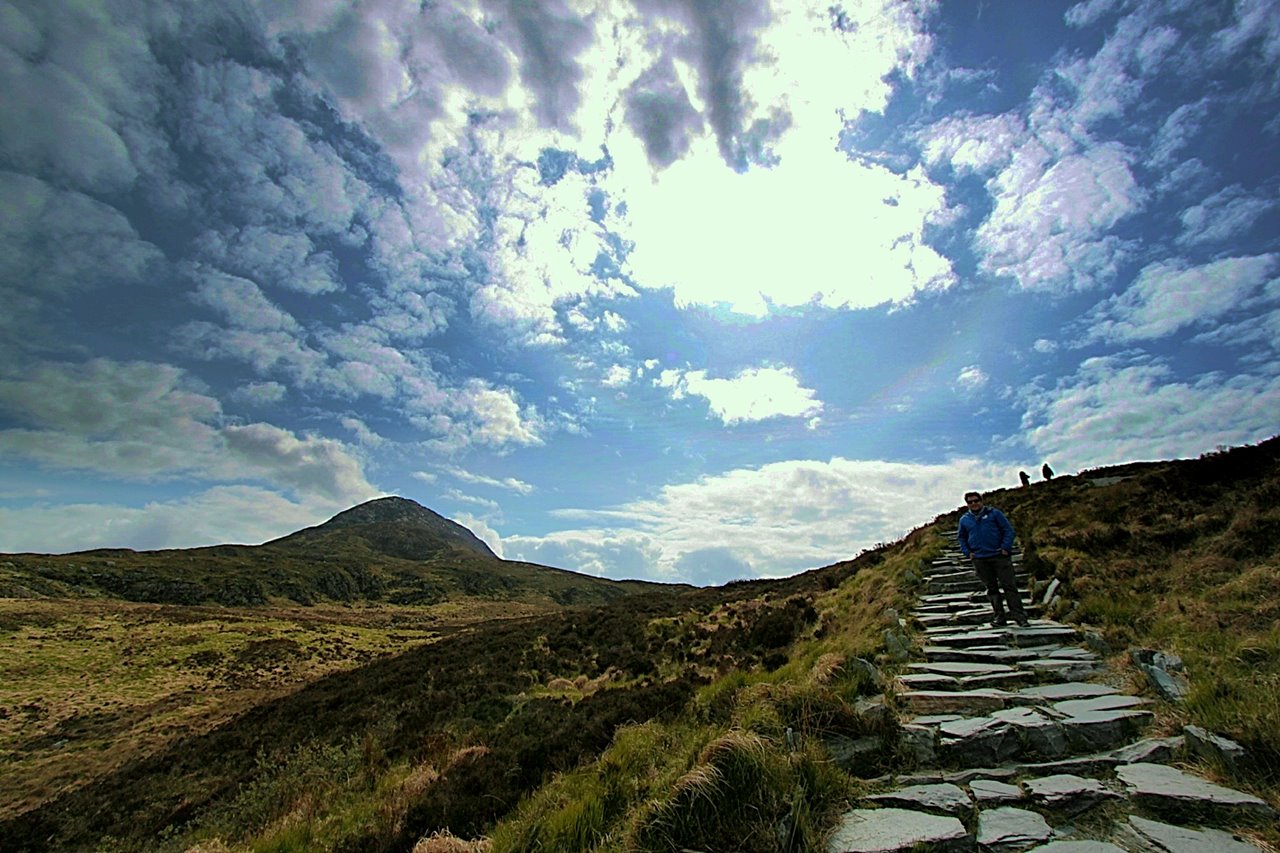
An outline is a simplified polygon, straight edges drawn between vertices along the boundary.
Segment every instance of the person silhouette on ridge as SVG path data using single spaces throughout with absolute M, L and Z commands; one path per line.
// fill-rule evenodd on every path
M 1041 471 L 1042 475 L 1045 480 L 1051 480 L 1055 474 L 1047 462 L 1042 466 Z
M 1007 624 L 1004 602 L 1019 627 L 1028 627 L 1029 621 L 1022 603 L 1011 558 L 1015 532 L 1007 517 L 999 509 L 984 506 L 982 495 L 974 490 L 964 495 L 969 511 L 961 516 L 956 537 L 962 553 L 971 560 L 976 573 L 985 586 L 993 612 L 992 626 L 999 627 Z
M 1022 487 L 1026 487 L 1030 485 L 1030 476 L 1024 471 L 1019 471 L 1018 475 L 1020 479 Z

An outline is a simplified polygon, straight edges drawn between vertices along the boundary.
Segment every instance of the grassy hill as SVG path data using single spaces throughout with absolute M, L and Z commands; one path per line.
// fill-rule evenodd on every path
M 431 850 L 818 849 L 834 817 L 871 777 L 903 766 L 904 757 L 884 747 L 837 766 L 831 750 L 894 727 L 892 706 L 868 700 L 902 662 L 884 653 L 885 639 L 918 590 L 920 562 L 934 557 L 960 510 L 849 561 L 782 580 L 738 583 L 714 589 L 655 588 L 598 605 L 541 610 L 498 622 L 449 622 L 439 615 L 391 624 L 414 610 L 381 604 L 365 608 L 365 634 L 346 634 L 340 608 L 298 608 L 333 620 L 328 634 L 368 649 L 366 661 L 300 680 L 198 729 L 169 716 L 174 732 L 116 765 L 91 759 L 115 741 L 77 742 L 72 724 L 63 725 L 63 749 L 98 772 L 0 813 L 0 834 L 13 849 L 200 850 Z M 1158 727 L 1194 721 L 1241 742 L 1250 752 L 1232 783 L 1280 803 L 1280 529 L 1280 440 L 1191 460 L 1132 464 L 988 494 L 988 502 L 1008 512 L 1038 580 L 1060 579 L 1063 592 L 1053 615 L 1096 631 L 1116 651 L 1111 664 L 1123 670 L 1130 645 L 1157 647 L 1183 656 L 1193 689 L 1186 704 L 1157 704 Z M 53 637 L 63 624 L 26 601 L 27 615 L 3 624 L 2 646 L 30 649 L 27 670 L 75 639 Z M 312 652 L 326 622 L 258 625 L 266 661 L 289 639 Z M 167 623 L 253 615 L 263 608 L 168 607 Z M 203 642 L 173 632 L 156 654 L 180 657 Z M 237 663 L 250 679 L 267 678 L 272 670 L 249 658 Z M 7 699 L 0 734 L 27 712 Z M 1280 831 L 1261 828 L 1262 840 L 1280 845 Z M 403 648 L 386 638 L 399 629 Z
M 0 597 L 112 598 L 160 604 L 246 606 L 376 602 L 398 605 L 426 605 L 475 599 L 549 607 L 603 603 L 655 585 L 636 581 L 620 582 L 540 565 L 502 560 L 469 531 L 408 499 L 383 498 L 352 508 L 319 525 L 258 546 L 233 545 L 141 552 L 124 549 L 101 549 L 64 555 L 0 554 Z

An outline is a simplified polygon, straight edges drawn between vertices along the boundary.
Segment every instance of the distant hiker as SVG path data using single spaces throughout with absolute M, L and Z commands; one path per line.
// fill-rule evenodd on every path
M 985 586 L 993 612 L 992 626 L 1007 625 L 1004 603 L 1018 625 L 1024 627 L 1030 625 L 1023 607 L 1011 559 L 1015 533 L 1011 523 L 999 509 L 985 506 L 980 493 L 971 491 L 964 496 L 969 510 L 960 519 L 957 535 L 959 546 L 965 557 L 971 559 L 975 571 Z
M 1046 462 L 1041 469 L 1042 476 L 1044 480 L 1048 480 L 1052 479 L 1054 475 L 1053 471 Z
M 1026 487 L 1030 485 L 1030 476 L 1024 471 L 1019 471 L 1019 476 L 1022 486 Z

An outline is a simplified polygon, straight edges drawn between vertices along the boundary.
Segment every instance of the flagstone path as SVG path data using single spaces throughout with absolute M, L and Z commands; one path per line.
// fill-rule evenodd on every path
M 1259 848 L 1229 830 L 1242 822 L 1280 819 L 1273 807 L 1257 797 L 1212 783 L 1169 765 L 1187 750 L 1185 737 L 1147 737 L 1145 731 L 1153 718 L 1147 697 L 1124 694 L 1102 660 L 1084 645 L 1076 629 L 1039 616 L 1040 606 L 1025 597 L 1030 627 L 992 627 L 985 591 L 953 543 L 926 573 L 926 591 L 913 615 L 925 631 L 924 661 L 911 663 L 896 682 L 896 700 L 903 718 L 900 748 L 914 758 L 915 768 L 843 816 L 827 853 L 891 853 L 913 851 L 1036 851 L 1042 853 L 1258 853 Z

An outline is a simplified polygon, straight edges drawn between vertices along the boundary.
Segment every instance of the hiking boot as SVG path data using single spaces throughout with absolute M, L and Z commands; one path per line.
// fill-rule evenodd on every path
M 1004 627 L 1008 625 L 1006 618 L 1002 616 L 993 619 L 989 624 L 993 627 Z
M 1015 619 L 1017 626 L 1025 628 L 1030 627 L 1030 623 L 1028 618 L 1023 617 Z

